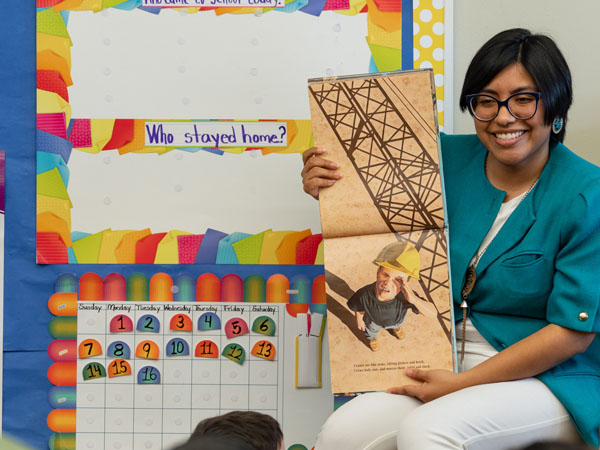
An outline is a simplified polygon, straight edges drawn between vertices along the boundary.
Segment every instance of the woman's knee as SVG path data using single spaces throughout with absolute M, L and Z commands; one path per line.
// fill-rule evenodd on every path
M 359 396 L 341 407 L 330 416 L 321 429 L 315 446 L 317 450 L 361 449 L 382 436 L 395 433 L 398 425 L 399 419 L 403 415 L 403 411 L 408 412 L 418 406 L 419 402 L 411 398 L 381 393 L 374 393 Z
M 399 424 L 397 434 L 397 446 L 398 450 L 417 450 L 428 449 L 428 450 L 463 449 L 462 445 L 453 433 L 452 427 L 449 423 L 449 416 L 444 417 L 436 412 L 428 408 L 421 407 L 413 411 L 402 419 Z

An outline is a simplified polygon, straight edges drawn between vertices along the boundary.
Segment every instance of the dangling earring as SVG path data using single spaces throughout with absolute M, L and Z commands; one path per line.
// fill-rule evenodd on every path
M 559 117 L 555 118 L 552 124 L 552 132 L 555 134 L 559 134 L 561 131 L 563 127 L 564 122 L 563 118 L 557 118 Z

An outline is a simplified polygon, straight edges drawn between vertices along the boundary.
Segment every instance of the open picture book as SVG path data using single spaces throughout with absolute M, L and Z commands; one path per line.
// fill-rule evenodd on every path
M 319 197 L 324 246 L 332 391 L 337 394 L 384 390 L 392 386 L 416 383 L 405 375 L 406 368 L 446 369 L 452 370 L 454 366 L 452 304 L 449 278 L 448 251 L 433 72 L 427 69 L 309 80 L 308 86 L 315 146 L 325 149 L 323 157 L 338 164 L 342 176 L 332 187 L 320 190 Z

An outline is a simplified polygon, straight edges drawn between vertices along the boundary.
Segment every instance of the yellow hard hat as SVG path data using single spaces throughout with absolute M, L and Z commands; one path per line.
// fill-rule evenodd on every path
M 388 244 L 381 251 L 373 262 L 376 265 L 399 271 L 415 279 L 419 280 L 420 262 L 420 256 L 413 244 L 405 241 L 401 241 Z

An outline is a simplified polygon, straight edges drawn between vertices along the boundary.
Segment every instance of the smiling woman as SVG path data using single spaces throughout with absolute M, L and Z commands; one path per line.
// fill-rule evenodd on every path
M 506 202 L 523 192 L 537 180 L 549 157 L 550 145 L 550 125 L 545 124 L 544 117 L 545 110 L 543 101 L 535 108 L 536 100 L 528 102 L 528 118 L 519 119 L 508 109 L 510 102 L 505 109 L 498 104 L 499 108 L 492 119 L 483 120 L 479 118 L 481 107 L 469 108 L 475 119 L 475 127 L 478 137 L 488 151 L 486 162 L 486 175 L 493 186 L 507 192 Z M 521 63 L 517 62 L 505 68 L 489 83 L 481 90 L 496 99 L 520 99 L 523 103 L 523 93 L 537 90 L 537 85 Z M 562 131 L 564 136 L 564 126 Z
M 459 373 L 411 368 L 405 373 L 416 381 L 413 385 L 390 387 L 387 392 L 359 396 L 336 411 L 323 426 L 315 449 L 415 449 L 518 448 L 540 439 L 558 439 L 571 442 L 585 441 L 598 448 L 600 421 L 600 350 L 598 313 L 600 292 L 597 280 L 600 273 L 600 168 L 584 161 L 562 145 L 572 95 L 570 70 L 552 39 L 521 29 L 511 29 L 494 36 L 477 52 L 467 72 L 460 100 L 462 110 L 469 108 L 475 122 L 476 136 L 442 136 L 442 155 L 449 228 L 450 259 L 454 307 L 460 356 Z M 337 164 L 323 157 L 326 150 L 313 148 L 304 153 L 303 189 L 314 196 L 341 177 Z
M 571 75 L 565 59 L 552 40 L 544 35 L 532 36 L 525 30 L 516 29 L 499 34 L 483 46 L 473 59 L 467 71 L 460 99 L 460 107 L 463 111 L 468 108 L 473 116 L 477 135 L 489 152 L 486 162 L 486 175 L 493 186 L 507 192 L 506 202 L 522 193 L 537 180 L 548 159 L 551 140 L 555 142 L 563 142 L 566 131 L 567 113 L 572 101 Z M 550 133 L 553 122 L 561 124 Z M 489 100 L 483 106 L 480 97 Z M 484 98 L 476 94 L 485 94 Z

